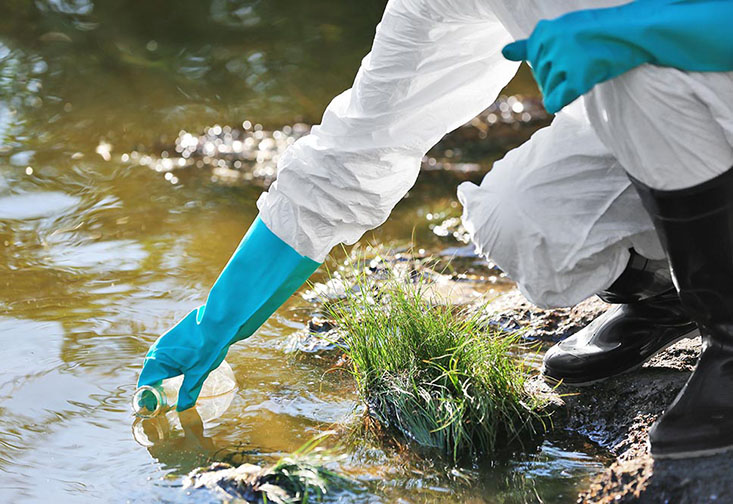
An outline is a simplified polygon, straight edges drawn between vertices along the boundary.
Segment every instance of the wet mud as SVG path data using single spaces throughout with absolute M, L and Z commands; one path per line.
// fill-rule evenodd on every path
M 567 398 L 568 414 L 567 428 L 576 428 L 610 450 L 616 457 L 616 461 L 593 481 L 589 488 L 579 496 L 579 502 L 586 503 L 636 502 L 647 503 L 680 503 L 733 502 L 733 482 L 730 478 L 730 469 L 733 458 L 731 454 L 680 460 L 653 460 L 648 453 L 648 431 L 654 421 L 673 400 L 691 373 L 700 350 L 700 338 L 683 341 L 657 356 L 638 371 L 580 391 L 577 396 Z
M 519 332 L 527 341 L 558 342 L 568 337 L 587 325 L 607 309 L 608 305 L 595 298 L 588 299 L 571 308 L 563 308 L 551 310 L 542 310 L 533 305 L 515 288 L 497 297 L 486 307 L 476 307 L 484 310 L 484 318 L 487 325 L 505 332 Z
M 700 337 L 681 341 L 653 358 L 639 370 L 586 387 L 559 386 L 552 391 L 559 399 L 554 415 L 555 433 L 562 430 L 580 433 L 614 456 L 613 463 L 593 479 L 578 497 L 577 503 L 680 503 L 733 502 L 733 481 L 729 478 L 733 455 L 728 454 L 692 459 L 661 461 L 651 459 L 648 448 L 648 430 L 680 391 L 695 366 L 701 345 Z M 599 300 L 588 300 L 570 309 L 540 310 L 530 304 L 514 289 L 490 306 L 494 313 L 487 319 L 506 330 L 522 330 L 528 338 L 553 342 L 563 339 L 585 325 L 608 307 Z

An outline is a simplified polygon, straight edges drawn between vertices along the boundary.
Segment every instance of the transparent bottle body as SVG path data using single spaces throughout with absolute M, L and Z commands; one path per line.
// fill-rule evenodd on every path
M 222 415 L 230 405 L 237 387 L 236 379 L 231 367 L 225 360 L 220 365 L 212 371 L 204 383 L 195 406 L 203 421 L 212 420 Z M 165 413 L 175 408 L 178 400 L 178 393 L 183 382 L 183 375 L 164 380 L 160 385 L 139 387 L 135 392 L 132 399 L 132 408 L 135 415 L 142 418 L 152 418 Z

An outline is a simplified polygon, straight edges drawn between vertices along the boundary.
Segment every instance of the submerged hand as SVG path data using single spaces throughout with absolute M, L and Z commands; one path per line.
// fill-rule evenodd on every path
M 204 307 L 191 312 L 173 328 L 158 338 L 148 351 L 138 382 L 138 386 L 159 384 L 163 380 L 184 374 L 183 382 L 179 391 L 176 408 L 179 412 L 194 406 L 204 382 L 210 373 L 219 366 L 226 356 L 229 345 L 225 339 L 208 339 L 202 337 L 202 327 L 197 321 L 197 314 Z
M 549 113 L 555 113 L 582 95 L 589 91 L 597 84 L 622 74 L 647 61 L 649 56 L 641 49 L 622 40 L 614 38 L 612 30 L 604 36 L 599 36 L 598 10 L 574 12 L 554 20 L 544 20 L 539 22 L 528 39 L 520 40 L 506 46 L 502 52 L 507 59 L 517 61 L 527 60 L 531 65 L 535 77 L 543 94 L 545 107 Z
M 155 386 L 165 379 L 183 374 L 184 378 L 178 395 L 177 410 L 182 411 L 194 406 L 206 378 L 224 359 L 231 345 L 250 336 L 266 321 L 268 317 L 292 295 L 321 264 L 301 255 L 271 232 L 258 216 L 210 291 L 205 304 L 191 312 L 174 327 L 159 338 L 152 346 L 146 356 L 144 366 L 138 381 L 138 386 Z

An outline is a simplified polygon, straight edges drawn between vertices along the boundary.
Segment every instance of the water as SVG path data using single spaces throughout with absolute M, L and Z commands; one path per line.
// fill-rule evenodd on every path
M 356 403 L 353 382 L 346 376 L 328 372 L 317 359 L 298 359 L 282 352 L 284 337 L 303 327 L 316 308 L 296 295 L 255 336 L 233 348 L 228 358 L 240 386 L 225 414 L 204 426 L 194 417 L 146 425 L 155 442 L 142 447 L 135 439 L 129 404 L 145 351 L 157 336 L 201 301 L 256 213 L 254 202 L 262 189 L 262 182 L 227 184 L 212 181 L 209 170 L 193 171 L 176 183 L 143 165 L 122 161 L 122 155 L 134 151 L 158 153 L 184 129 L 195 132 L 216 123 L 238 125 L 248 119 L 270 130 L 299 121 L 316 122 L 328 99 L 348 86 L 369 43 L 384 1 L 189 0 L 122 3 L 85 0 L 5 0 L 0 25 L 0 343 L 0 502 L 208 501 L 206 495 L 187 495 L 180 490 L 180 476 L 196 466 L 237 453 L 244 462 L 270 461 L 352 415 Z M 346 500 L 365 502 L 520 502 L 573 502 L 575 487 L 602 465 L 592 446 L 572 438 L 516 460 L 490 463 L 453 476 L 443 466 L 393 456 L 373 447 L 354 448 L 342 469 L 356 476 L 367 490 Z M 387 223 L 366 239 L 401 246 L 414 237 L 416 246 L 434 251 L 463 245 L 430 231 L 434 223 L 460 214 L 453 189 L 461 180 L 480 178 L 480 172 L 427 171 Z

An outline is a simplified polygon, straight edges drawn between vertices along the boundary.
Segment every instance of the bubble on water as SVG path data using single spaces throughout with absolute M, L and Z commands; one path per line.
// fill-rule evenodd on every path
M 34 173 L 34 169 L 30 166 L 27 166 L 25 170 L 26 175 L 32 175 Z
M 112 145 L 104 140 L 100 140 L 100 142 L 94 151 L 98 154 L 106 161 L 111 161 L 111 153 Z
M 46 73 L 48 70 L 48 65 L 45 61 L 41 60 L 39 60 L 34 63 L 33 64 L 32 72 L 37 75 Z
M 31 79 L 27 84 L 25 89 L 29 92 L 33 93 L 37 93 L 41 91 L 42 87 L 42 83 L 40 80 L 36 79 Z

